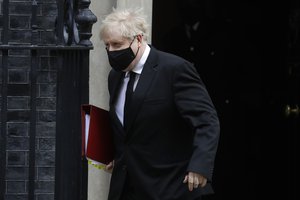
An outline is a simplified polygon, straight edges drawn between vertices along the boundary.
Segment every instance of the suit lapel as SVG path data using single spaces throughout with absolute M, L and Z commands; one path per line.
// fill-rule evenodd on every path
M 151 48 L 151 50 L 148 58 L 144 66 L 134 93 L 133 96 L 131 109 L 129 119 L 128 118 L 127 134 L 131 134 L 130 128 L 132 127 L 132 124 L 136 117 L 140 108 L 149 89 L 151 85 L 152 81 L 155 76 L 157 71 L 156 66 L 157 68 L 157 53 L 155 49 Z
M 110 83 L 111 82 L 112 86 L 110 94 L 111 95 L 110 100 L 110 105 L 112 109 L 112 106 L 114 110 L 114 108 L 113 104 L 114 106 L 117 97 L 118 97 L 119 90 L 122 83 L 123 79 L 125 75 L 125 73 L 123 72 L 116 72 L 118 73 L 111 75 L 115 77 L 111 77 L 110 79 Z M 112 82 L 114 80 L 118 80 L 114 82 Z
M 124 79 L 125 73 L 123 72 L 117 72 L 114 74 L 112 74 L 112 76 L 109 81 L 110 81 L 112 86 L 111 88 L 110 95 L 111 95 L 109 105 L 110 103 L 110 110 L 111 116 L 114 122 L 119 128 L 119 130 L 123 130 L 123 127 L 118 117 L 117 116 L 115 109 L 115 103 L 118 97 L 120 87 L 121 87 L 123 79 Z M 125 135 L 124 131 L 120 131 L 121 135 L 125 136 Z M 115 80 L 117 81 L 114 81 Z M 115 82 L 112 82 L 113 81 Z

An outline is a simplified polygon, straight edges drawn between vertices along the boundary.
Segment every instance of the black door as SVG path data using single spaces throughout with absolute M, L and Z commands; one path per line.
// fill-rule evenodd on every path
M 263 106 L 264 116 L 264 133 L 262 149 L 262 155 L 264 170 L 261 172 L 265 179 L 261 185 L 262 191 L 266 191 L 266 193 L 278 198 L 290 200 L 299 199 L 299 195 L 296 191 L 297 169 L 298 158 L 296 152 L 300 150 L 298 146 L 300 132 L 299 127 L 300 122 L 299 118 L 300 92 L 300 2 L 296 0 L 292 0 L 281 3 L 266 5 L 273 9 L 268 9 L 264 16 L 264 22 L 267 26 L 263 27 L 266 33 L 264 44 L 265 54 L 263 58 L 265 65 L 263 73 L 263 98 L 264 102 Z M 268 185 L 269 190 L 265 190 Z
M 212 98 L 220 117 L 221 127 L 221 135 L 213 180 L 215 194 L 204 198 L 212 200 L 235 199 L 251 200 L 278 197 L 287 200 L 296 199 L 295 185 L 296 181 L 296 150 L 299 130 L 300 68 L 300 33 L 300 12 L 299 1 L 293 0 L 276 3 L 262 3 L 258 1 L 237 0 L 223 1 L 168 0 L 164 1 L 153 0 L 152 44 L 159 49 L 180 55 L 194 63 Z

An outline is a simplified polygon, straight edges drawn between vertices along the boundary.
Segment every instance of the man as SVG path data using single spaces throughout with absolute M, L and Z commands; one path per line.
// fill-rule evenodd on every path
M 192 64 L 185 60 L 174 55 L 159 51 L 147 44 L 147 24 L 145 18 L 141 13 L 142 9 L 128 10 L 115 10 L 102 21 L 100 36 L 106 46 L 109 61 L 112 68 L 108 78 L 108 87 L 110 95 L 110 111 L 115 149 L 115 157 L 113 162 L 107 166 L 107 170 L 113 167 L 108 200 L 201 200 L 201 195 L 211 192 L 211 181 L 214 163 L 219 137 L 219 123 L 216 111 L 202 81 Z M 130 90 L 134 91 L 130 99 L 126 93 Z M 126 89 L 130 84 L 133 79 L 133 89 Z M 130 76 L 135 73 L 135 77 Z

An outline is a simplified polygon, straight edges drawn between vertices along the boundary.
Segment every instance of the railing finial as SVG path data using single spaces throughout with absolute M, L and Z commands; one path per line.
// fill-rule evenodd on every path
M 79 34 L 80 40 L 79 45 L 90 46 L 92 46 L 92 41 L 91 43 L 90 38 L 92 35 L 92 28 L 93 24 L 97 21 L 97 18 L 92 12 L 89 8 L 89 6 L 91 2 L 90 0 L 78 0 L 78 14 L 75 18 L 76 23 L 78 24 Z

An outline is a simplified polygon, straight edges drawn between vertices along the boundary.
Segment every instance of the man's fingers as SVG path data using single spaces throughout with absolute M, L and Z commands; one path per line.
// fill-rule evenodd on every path
M 193 177 L 190 175 L 188 175 L 188 185 L 189 191 L 192 191 L 193 189 Z
M 201 187 L 205 187 L 207 183 L 207 179 L 203 177 L 201 177 L 200 187 L 201 185 Z
M 111 162 L 107 165 L 106 166 L 107 169 L 111 169 L 113 167 L 113 163 Z
M 114 162 L 113 161 L 111 162 L 105 166 L 105 170 L 110 173 L 112 173 L 113 168 L 114 166 Z
M 186 175 L 183 181 L 183 183 L 187 183 L 188 179 L 188 176 Z
M 199 186 L 199 181 L 197 176 L 194 177 L 194 182 L 193 187 L 196 188 Z
M 207 179 L 201 175 L 196 173 L 189 172 L 189 174 L 185 176 L 183 183 L 187 183 L 188 184 L 188 188 L 190 192 L 191 191 L 196 188 L 201 187 L 205 187 L 207 183 Z

